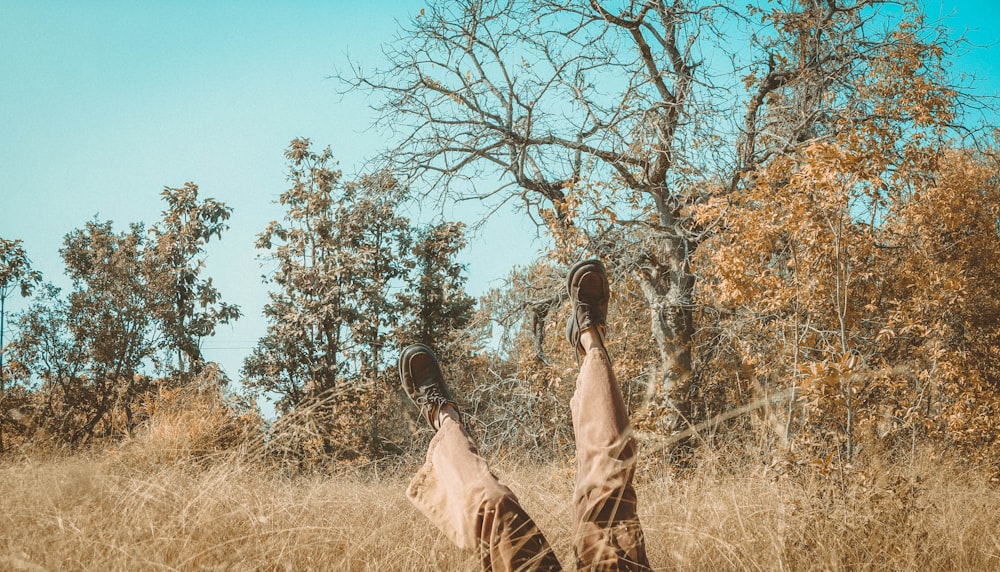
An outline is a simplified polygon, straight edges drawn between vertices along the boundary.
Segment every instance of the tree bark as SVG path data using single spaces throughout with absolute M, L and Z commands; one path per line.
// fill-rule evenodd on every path
M 667 407 L 666 429 L 680 430 L 697 421 L 692 419 L 693 409 L 690 402 L 693 392 L 693 373 L 692 342 L 694 333 L 692 296 L 695 278 L 690 270 L 688 254 L 691 245 L 682 239 L 668 239 L 662 253 L 648 253 L 643 262 L 640 288 L 649 309 L 651 333 L 659 353 L 659 369 L 650 383 L 647 392 L 647 399 L 651 405 L 661 404 Z

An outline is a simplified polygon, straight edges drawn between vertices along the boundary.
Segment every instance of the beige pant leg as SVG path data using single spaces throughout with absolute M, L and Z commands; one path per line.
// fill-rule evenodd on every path
M 430 444 L 426 461 L 408 487 L 407 495 L 413 504 L 420 510 L 460 548 L 477 550 L 484 570 L 502 571 L 513 570 L 559 570 L 559 564 L 547 541 L 530 517 L 526 514 L 510 489 L 499 482 L 491 472 L 471 438 L 460 424 L 449 418 L 443 422 Z
M 578 465 L 575 491 L 574 542 L 577 569 L 582 570 L 649 570 L 643 534 L 636 510 L 636 495 L 632 482 L 636 459 L 636 447 L 620 388 L 606 352 L 601 349 L 590 349 L 585 356 L 571 403 Z

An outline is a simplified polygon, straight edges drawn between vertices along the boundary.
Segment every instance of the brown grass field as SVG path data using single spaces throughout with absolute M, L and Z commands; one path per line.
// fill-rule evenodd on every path
M 139 440 L 103 452 L 9 458 L 0 465 L 0 570 L 476 570 L 476 555 L 459 552 L 410 505 L 403 492 L 416 462 L 384 472 L 370 470 L 337 471 L 334 475 L 289 476 L 241 454 L 230 453 L 197 459 L 151 451 L 155 443 Z M 652 564 L 660 570 L 1000 570 L 1000 490 L 981 471 L 926 453 L 902 466 L 871 467 L 847 477 L 802 470 L 795 476 L 754 468 L 723 468 L 725 463 L 707 460 L 680 478 L 645 464 L 636 481 Z M 522 466 L 499 462 L 495 472 L 512 487 L 553 544 L 564 564 L 572 564 L 570 539 L 572 470 L 567 461 L 544 466 Z

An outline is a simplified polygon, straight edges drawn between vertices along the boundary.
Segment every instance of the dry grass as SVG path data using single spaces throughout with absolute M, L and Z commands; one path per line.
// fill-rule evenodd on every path
M 843 479 L 815 473 L 809 476 L 771 478 L 762 474 L 719 474 L 703 469 L 690 478 L 671 482 L 668 478 L 651 482 L 640 488 L 651 558 L 658 568 L 693 570 L 1000 570 L 1000 492 L 980 474 L 965 473 L 957 463 L 943 463 L 928 456 L 922 463 L 900 472 L 896 467 L 878 469 Z
M 0 530 L 0 569 L 51 570 L 257 570 L 384 570 L 466 569 L 470 559 L 450 549 L 443 538 L 429 531 L 403 495 L 403 480 L 362 481 L 346 476 L 331 478 L 309 477 L 287 478 L 228 460 L 207 468 L 167 467 L 143 474 L 105 460 L 76 457 L 59 460 L 9 463 L 0 471 L 0 512 L 6 516 Z
M 60 456 L 28 454 L 0 461 L 0 570 L 477 570 L 476 555 L 458 552 L 404 497 L 406 485 L 420 458 L 380 473 L 373 470 L 294 476 L 264 461 L 264 455 L 223 450 L 233 434 L 206 409 L 186 408 L 160 412 L 144 434 L 104 452 Z M 824 467 L 800 466 L 784 474 L 714 458 L 677 478 L 647 458 L 636 482 L 650 557 L 657 570 L 1000 570 L 1000 491 L 984 471 L 968 468 L 964 463 L 927 454 L 900 464 L 868 463 L 849 474 L 824 474 Z M 572 563 L 570 505 L 573 471 L 569 460 L 548 466 L 499 463 L 495 472 L 515 490 L 565 563 Z M 185 442 L 182 434 L 197 441 L 197 447 Z
M 310 570 L 469 570 L 478 567 L 474 555 L 458 552 L 404 499 L 405 476 L 289 476 L 223 455 L 213 463 L 129 466 L 118 454 L 6 461 L 0 471 L 0 570 L 202 570 L 207 569 Z M 645 478 L 639 488 L 650 555 L 655 568 L 690 570 L 866 570 L 1000 570 L 1000 492 L 977 474 L 963 471 L 958 463 L 926 460 L 904 476 L 891 468 L 857 478 L 848 486 L 828 478 L 790 478 L 729 474 L 708 467 L 682 479 Z M 565 564 L 571 562 L 569 502 L 573 472 L 565 467 L 498 468 L 550 539 Z

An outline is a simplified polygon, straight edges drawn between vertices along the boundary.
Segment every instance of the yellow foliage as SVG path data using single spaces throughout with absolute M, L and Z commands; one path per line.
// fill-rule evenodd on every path
M 791 388 L 796 398 L 784 414 L 780 438 L 821 451 L 837 451 L 848 460 L 868 442 L 893 442 L 905 447 L 925 438 L 962 447 L 976 458 L 990 458 L 1000 452 L 1000 428 L 995 413 L 1000 411 L 1000 356 L 997 351 L 1000 319 L 996 277 L 1000 275 L 1000 238 L 997 225 L 1000 201 L 994 161 L 962 150 L 912 148 L 903 167 L 882 173 L 883 163 L 858 152 L 856 133 L 831 142 L 810 144 L 799 156 L 776 159 L 754 177 L 754 183 L 725 204 L 707 203 L 696 215 L 710 221 L 727 209 L 727 226 L 699 250 L 697 265 L 704 279 L 698 294 L 702 303 L 717 310 L 703 336 L 730 362 L 715 364 L 706 374 L 708 387 L 728 384 L 734 368 L 753 381 L 746 389 L 728 387 L 724 403 L 745 403 L 761 393 Z

